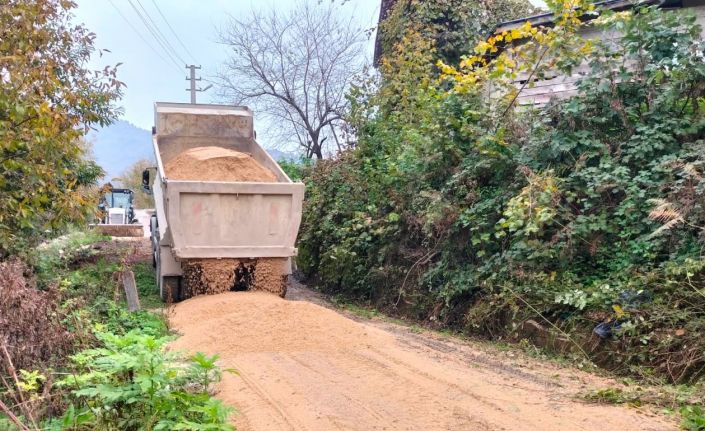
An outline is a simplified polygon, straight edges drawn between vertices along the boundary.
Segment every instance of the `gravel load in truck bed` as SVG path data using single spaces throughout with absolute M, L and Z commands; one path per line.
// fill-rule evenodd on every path
M 222 181 L 233 182 L 278 182 L 275 174 L 255 160 L 251 155 L 225 148 L 212 146 L 192 148 L 181 153 L 165 164 L 165 172 L 168 179 L 177 180 Z

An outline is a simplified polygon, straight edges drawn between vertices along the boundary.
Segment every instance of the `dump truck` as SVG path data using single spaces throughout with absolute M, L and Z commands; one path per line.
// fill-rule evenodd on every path
M 304 185 L 292 181 L 275 161 L 256 141 L 253 120 L 253 112 L 245 106 L 169 103 L 156 102 L 155 107 L 155 121 L 152 141 L 157 167 L 143 172 L 143 188 L 154 196 L 155 212 L 150 221 L 153 258 L 160 295 L 164 301 L 179 301 L 185 288 L 184 270 L 193 262 L 233 259 L 256 263 L 258 259 L 272 259 L 283 262 L 281 272 L 285 276 L 291 273 L 291 258 L 297 254 L 295 243 L 301 221 Z M 251 155 L 257 162 L 275 174 L 276 182 L 245 182 L 182 180 L 168 179 L 164 166 L 180 154 L 190 149 L 205 146 L 226 148 Z M 237 290 L 246 290 L 241 284 Z

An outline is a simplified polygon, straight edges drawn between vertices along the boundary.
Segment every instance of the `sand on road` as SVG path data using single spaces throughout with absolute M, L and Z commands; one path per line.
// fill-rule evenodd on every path
M 292 301 L 262 292 L 230 292 L 217 295 L 195 297 L 176 305 L 170 318 L 171 326 L 182 335 L 171 345 L 178 350 L 220 355 L 219 366 L 238 369 L 239 375 L 226 373 L 217 388 L 217 397 L 238 409 L 232 420 L 239 431 L 300 430 L 541 430 L 652 431 L 678 429 L 669 419 L 639 410 L 616 406 L 587 404 L 575 397 L 580 392 L 609 382 L 590 374 L 524 357 L 513 360 L 507 352 L 428 334 L 416 334 L 400 326 L 352 320 L 333 310 L 308 301 Z

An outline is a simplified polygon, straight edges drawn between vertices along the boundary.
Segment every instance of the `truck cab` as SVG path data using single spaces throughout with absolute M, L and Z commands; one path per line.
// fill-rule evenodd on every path
M 100 200 L 99 209 L 104 213 L 101 222 L 104 224 L 132 224 L 135 220 L 135 213 L 133 204 L 134 198 L 134 192 L 129 189 L 118 189 L 114 188 L 103 193 Z

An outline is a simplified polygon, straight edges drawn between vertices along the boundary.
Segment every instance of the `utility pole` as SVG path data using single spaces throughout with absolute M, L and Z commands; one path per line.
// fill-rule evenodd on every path
M 203 79 L 200 77 L 196 78 L 196 69 L 201 69 L 201 66 L 189 65 L 184 66 L 190 70 L 190 76 L 185 79 L 190 81 L 190 88 L 185 90 L 190 92 L 190 104 L 196 104 L 196 92 L 203 92 L 207 90 L 213 86 L 209 85 L 204 88 L 196 88 L 196 81 L 200 81 Z

